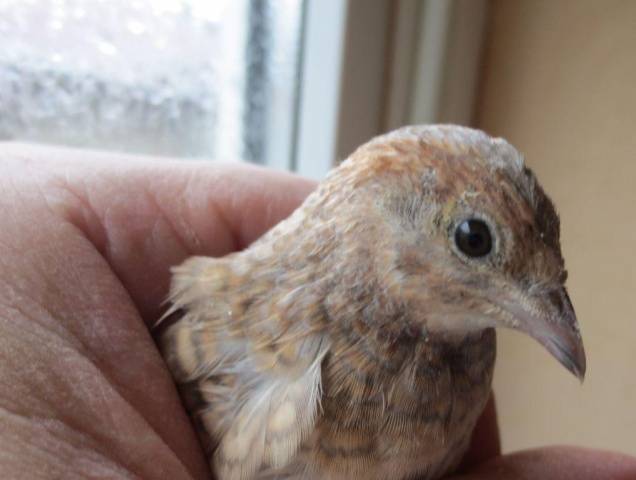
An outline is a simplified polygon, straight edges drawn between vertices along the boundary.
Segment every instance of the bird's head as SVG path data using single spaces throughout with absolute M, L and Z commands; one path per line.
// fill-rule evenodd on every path
M 559 244 L 559 220 L 553 205 L 517 151 L 504 140 L 492 138 L 480 131 L 451 125 L 439 126 L 407 127 L 377 138 L 362 146 L 329 177 L 322 188 L 325 193 L 338 191 L 337 200 L 327 209 L 336 209 L 342 222 L 341 240 L 364 245 L 381 288 L 395 301 L 407 306 L 416 316 L 423 331 L 453 334 L 503 326 L 521 331 L 534 337 L 566 368 L 582 380 L 585 372 L 585 355 L 576 317 L 564 284 L 567 276 Z

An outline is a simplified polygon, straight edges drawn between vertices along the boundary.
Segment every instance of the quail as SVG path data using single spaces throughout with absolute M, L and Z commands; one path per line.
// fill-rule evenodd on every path
M 451 125 L 408 126 L 370 140 L 332 171 L 296 211 L 245 250 L 221 258 L 193 257 L 173 269 L 168 316 L 174 319 L 160 335 L 160 348 L 198 431 L 215 477 L 220 480 L 281 479 L 337 480 L 352 479 L 438 479 L 456 468 L 467 448 L 473 428 L 489 397 L 495 354 L 495 327 L 513 328 L 535 338 L 568 370 L 582 380 L 585 370 L 585 354 L 575 314 L 565 287 L 566 273 L 559 243 L 559 220 L 552 203 L 513 145 L 477 130 Z

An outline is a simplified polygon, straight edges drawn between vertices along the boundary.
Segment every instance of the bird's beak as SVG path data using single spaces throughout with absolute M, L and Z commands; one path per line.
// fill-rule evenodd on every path
M 513 327 L 526 333 L 534 338 L 550 352 L 560 363 L 582 382 L 584 378 L 586 369 L 586 358 L 578 323 L 572 304 L 565 288 L 560 285 L 543 294 L 525 297 L 523 301 L 503 306 L 517 320 Z

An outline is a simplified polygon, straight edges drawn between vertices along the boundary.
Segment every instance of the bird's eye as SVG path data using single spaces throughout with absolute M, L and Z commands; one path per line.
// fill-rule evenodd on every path
M 469 257 L 475 258 L 485 256 L 491 252 L 493 243 L 491 233 L 489 227 L 484 221 L 477 219 L 468 219 L 461 222 L 456 228 L 454 238 L 457 248 L 463 253 Z

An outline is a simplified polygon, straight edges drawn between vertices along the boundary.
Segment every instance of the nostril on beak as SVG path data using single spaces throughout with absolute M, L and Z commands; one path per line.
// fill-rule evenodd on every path
M 565 302 L 567 303 L 567 305 L 572 312 L 574 312 L 574 308 L 568 293 L 567 289 L 563 288 L 562 290 Z
M 551 303 L 556 309 L 559 315 L 563 315 L 566 305 L 566 301 L 571 307 L 571 302 L 569 302 L 569 297 L 567 297 L 567 292 L 565 292 L 565 289 L 560 289 L 556 290 L 552 290 L 548 295 L 549 299 Z

